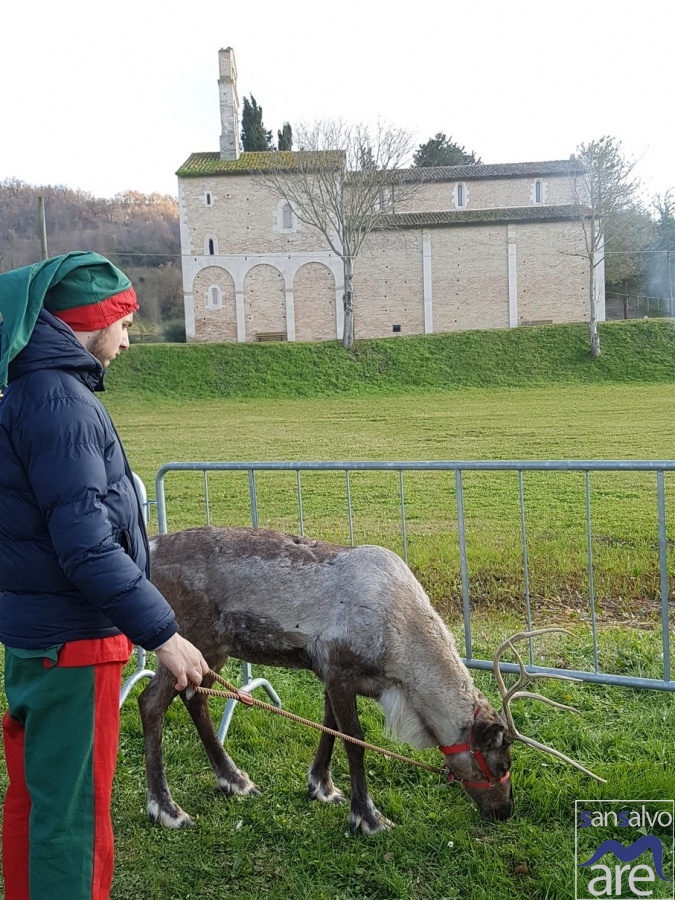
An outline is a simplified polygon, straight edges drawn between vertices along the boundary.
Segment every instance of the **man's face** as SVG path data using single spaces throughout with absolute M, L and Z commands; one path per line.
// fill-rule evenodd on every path
M 105 369 L 124 350 L 128 349 L 129 343 L 128 330 L 133 322 L 133 314 L 129 314 L 103 329 L 86 334 L 87 340 L 82 340 L 82 333 L 78 334 L 88 351 L 100 361 Z

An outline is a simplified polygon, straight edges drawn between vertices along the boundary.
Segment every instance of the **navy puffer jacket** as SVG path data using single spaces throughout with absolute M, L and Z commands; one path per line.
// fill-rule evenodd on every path
M 37 649 L 68 641 L 111 636 L 120 631 L 147 650 L 155 649 L 178 630 L 171 607 L 148 579 L 148 542 L 130 467 L 109 415 L 92 391 L 102 389 L 103 367 L 77 339 L 69 327 L 42 309 L 30 341 L 9 366 L 9 383 L 0 402 L 0 641 L 10 647 Z

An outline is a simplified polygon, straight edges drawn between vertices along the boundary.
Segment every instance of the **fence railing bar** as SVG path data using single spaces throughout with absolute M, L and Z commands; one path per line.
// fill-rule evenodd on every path
M 397 471 L 403 468 L 407 471 L 499 471 L 643 471 L 649 472 L 675 471 L 675 460 L 492 460 L 480 461 L 474 460 L 404 461 L 289 461 L 205 462 L 187 461 L 166 463 L 158 471 L 158 477 L 168 471 L 200 471 L 205 467 L 211 470 L 242 470 L 293 471 L 297 469 L 311 471 Z
M 523 472 L 519 469 L 518 474 L 521 541 L 523 565 L 527 631 L 533 631 L 531 608 L 528 556 L 524 493 L 523 480 Z M 534 663 L 533 646 L 533 638 L 528 638 L 529 650 L 529 656 L 530 664 Z
M 593 551 L 591 510 L 590 493 L 590 473 L 586 470 L 585 475 L 586 521 L 586 532 L 588 563 L 588 572 L 589 594 L 593 648 L 594 671 L 599 672 L 597 630 L 594 584 Z
M 249 491 L 252 523 L 253 528 L 258 528 L 258 518 L 257 497 L 255 477 L 255 470 L 252 468 L 248 468 L 248 475 Z
M 299 531 L 301 536 L 304 536 L 304 525 L 303 504 L 301 480 L 301 473 L 299 469 L 296 472 L 296 482 L 298 502 L 299 526 Z
M 670 651 L 669 628 L 669 605 L 668 601 L 669 593 L 667 558 L 667 542 L 665 504 L 665 495 L 664 472 L 659 470 L 657 477 L 659 536 L 659 551 L 660 573 L 662 636 L 664 681 L 670 681 Z
M 203 474 L 204 486 L 205 514 L 206 525 L 211 525 L 210 510 L 209 490 L 208 479 L 208 471 L 204 470 Z
M 405 497 L 404 496 L 404 480 L 403 471 L 402 468 L 399 472 L 399 489 L 401 513 L 401 526 L 402 534 L 403 556 L 404 560 L 408 565 L 407 527 L 406 529 Z
M 581 670 L 564 669 L 527 665 L 526 670 L 532 674 L 546 674 L 561 675 L 591 683 L 634 688 L 641 688 L 671 691 L 675 691 L 675 682 L 655 679 Z M 463 658 L 464 662 L 468 667 L 484 671 L 493 671 L 493 661 Z M 500 663 L 500 670 L 507 673 L 518 673 L 519 669 L 516 664 L 508 663 Z
M 354 546 L 354 538 L 353 521 L 351 495 L 350 471 L 346 469 L 346 488 L 347 508 L 349 531 L 349 538 L 350 546 Z
M 467 658 L 473 658 L 472 647 L 468 569 L 466 550 L 466 541 L 463 496 L 462 471 L 458 467 L 455 472 L 456 499 L 457 505 L 458 527 L 462 592 L 463 615 L 464 621 L 465 651 Z

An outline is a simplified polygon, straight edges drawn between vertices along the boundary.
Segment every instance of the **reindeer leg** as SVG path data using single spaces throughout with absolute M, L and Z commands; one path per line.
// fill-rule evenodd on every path
M 344 801 L 344 794 L 333 785 L 330 765 L 335 739 L 332 735 L 322 732 L 316 754 L 308 775 L 308 791 L 310 799 L 331 803 L 340 803 Z M 330 699 L 327 692 L 324 695 L 324 708 L 323 725 L 334 730 L 338 728 Z
M 208 708 L 206 695 L 195 693 L 188 700 L 183 692 L 181 697 L 190 715 L 199 735 L 212 768 L 216 776 L 217 784 L 221 791 L 227 794 L 250 796 L 257 795 L 261 793 L 246 773 L 238 769 L 222 746 L 217 736 Z M 212 678 L 207 675 L 202 682 L 204 687 L 210 687 L 213 682 Z
M 166 778 L 162 748 L 162 739 L 165 714 L 175 696 L 175 691 L 171 675 L 164 667 L 160 667 L 138 699 L 144 737 L 146 782 L 147 814 L 151 820 L 171 828 L 177 828 L 193 825 L 191 818 L 173 801 Z
M 369 795 L 366 782 L 364 763 L 364 748 L 346 741 L 344 743 L 349 763 L 351 790 L 351 798 L 349 818 L 349 824 L 352 831 L 356 832 L 360 830 L 369 835 L 394 827 L 393 823 L 382 815 L 376 807 Z M 338 725 L 339 731 L 363 741 L 363 734 L 358 716 L 355 691 L 346 691 L 344 682 L 334 686 L 326 686 Z

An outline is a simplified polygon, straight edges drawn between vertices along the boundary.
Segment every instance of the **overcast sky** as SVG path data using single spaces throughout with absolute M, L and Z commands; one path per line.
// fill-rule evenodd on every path
M 159 0 L 119 0 L 105 4 L 82 0 L 7 0 L 0 15 L 0 180 L 14 176 L 32 184 L 63 184 L 105 198 L 125 189 L 176 194 L 175 171 L 191 152 L 219 150 L 218 49 L 233 46 L 238 67 L 240 99 L 252 93 L 264 111 L 264 125 L 275 133 L 284 123 L 339 117 L 355 122 L 384 121 L 410 130 L 417 145 L 441 130 L 489 163 L 568 158 L 579 143 L 610 134 L 621 140 L 627 156 L 637 157 L 648 196 L 675 186 L 673 89 L 675 65 L 675 3 L 671 0 L 485 0 L 478 2 L 431 0 L 418 4 L 376 0 L 345 0 L 329 4 L 314 0 L 218 0 L 204 4 Z

